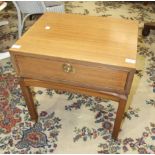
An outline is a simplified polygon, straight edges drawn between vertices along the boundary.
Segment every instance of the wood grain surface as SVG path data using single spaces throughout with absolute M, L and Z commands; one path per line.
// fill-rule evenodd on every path
M 61 83 L 68 83 L 73 85 L 78 86 L 97 89 L 100 90 L 106 90 L 123 93 L 125 91 L 125 87 L 128 74 L 128 72 L 123 70 L 120 70 L 116 68 L 113 68 L 105 66 L 94 66 L 85 64 L 75 63 L 70 63 L 66 60 L 62 61 L 58 61 L 57 59 L 53 60 L 37 58 L 33 57 L 24 56 L 16 55 L 16 64 L 18 65 L 19 71 L 19 75 L 22 77 L 26 77 L 35 79 L 39 79 L 49 81 L 53 81 Z M 63 68 L 64 63 L 65 64 L 69 64 L 73 67 L 73 71 L 66 73 Z
M 99 63 L 132 68 L 135 68 L 135 64 L 125 62 L 125 58 L 136 60 L 137 45 L 138 27 L 138 22 L 134 21 L 122 19 L 117 19 L 109 17 L 96 17 L 88 16 L 73 14 L 45 13 L 23 36 L 21 39 L 16 42 L 16 44 L 21 46 L 21 49 L 11 48 L 10 51 L 19 51 L 27 54 L 29 53 L 33 54 L 42 55 L 72 59 L 91 62 L 95 62 Z M 50 27 L 50 29 L 45 29 L 46 25 Z

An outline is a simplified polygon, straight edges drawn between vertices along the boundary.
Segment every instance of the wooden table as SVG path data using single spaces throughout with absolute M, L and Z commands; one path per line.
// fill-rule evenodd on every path
M 45 13 L 16 43 L 10 50 L 13 63 L 17 73 L 21 78 L 20 86 L 23 92 L 32 121 L 33 120 L 37 121 L 38 116 L 29 87 L 32 86 L 43 87 L 69 91 L 79 93 L 106 98 L 119 102 L 112 135 L 114 139 L 117 139 L 128 96 L 131 86 L 135 70 L 137 45 L 138 27 L 138 22 L 121 19 L 116 19 L 108 17 L 95 17 L 71 14 Z

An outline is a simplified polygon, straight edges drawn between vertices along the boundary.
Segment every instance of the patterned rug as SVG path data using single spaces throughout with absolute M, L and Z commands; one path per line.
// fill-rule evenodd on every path
M 145 38 L 142 37 L 141 32 L 144 22 L 153 21 L 155 18 L 155 5 L 151 3 L 145 5 L 141 2 L 66 2 L 65 5 L 67 13 L 74 13 L 106 17 L 111 16 L 115 18 L 121 18 L 135 20 L 139 21 L 138 53 L 137 56 L 137 71 L 135 75 L 133 84 L 127 107 L 128 109 L 125 114 L 118 141 L 113 141 L 111 138 L 111 133 L 113 129 L 113 125 L 117 108 L 117 103 L 109 100 L 76 94 L 62 91 L 39 88 L 33 88 L 32 90 L 39 113 L 39 120 L 36 124 L 31 122 L 29 114 L 18 83 L 18 78 L 13 70 L 12 65 L 9 59 L 6 59 L 0 62 L 0 153 L 68 153 L 150 153 L 155 154 L 155 32 L 151 31 L 150 35 Z M 0 48 L 3 50 L 11 45 L 16 39 L 17 32 L 16 23 L 17 23 L 15 11 L 10 3 L 9 6 L 5 12 L 0 14 L 1 19 L 7 18 L 10 22 L 9 26 L 0 28 L 1 40 Z M 27 28 L 29 23 L 32 24 L 35 20 L 26 23 Z

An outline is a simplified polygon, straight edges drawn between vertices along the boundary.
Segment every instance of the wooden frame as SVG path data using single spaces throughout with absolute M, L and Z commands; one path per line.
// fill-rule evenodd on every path
M 98 92 L 96 91 L 97 90 L 78 87 L 52 82 L 38 80 L 23 78 L 20 79 L 20 84 L 23 94 L 24 97 L 27 104 L 30 115 L 32 120 L 36 122 L 37 122 L 38 118 L 38 114 L 36 109 L 34 103 L 30 89 L 31 86 L 39 87 L 50 88 L 58 90 L 62 90 L 79 93 L 93 96 L 97 96 L 102 97 L 106 99 L 110 99 L 118 102 L 118 107 L 116 115 L 116 117 L 112 134 L 112 138 L 116 140 L 117 139 L 121 124 L 125 109 L 127 100 L 127 95 L 123 95 L 101 91 Z

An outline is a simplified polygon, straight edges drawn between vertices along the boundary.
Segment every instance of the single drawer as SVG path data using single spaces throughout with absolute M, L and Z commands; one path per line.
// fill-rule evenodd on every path
M 53 59 L 38 58 L 27 56 L 15 55 L 17 56 L 15 56 L 19 75 L 23 77 L 33 78 L 35 79 L 52 81 L 62 83 L 66 83 L 72 85 L 83 87 L 91 88 L 99 90 L 106 90 L 120 92 L 124 92 L 128 74 L 128 72 L 113 67 L 109 67 L 102 65 L 97 65 L 93 63 L 79 63 L 73 61 L 71 62 L 64 59 L 62 60 Z

